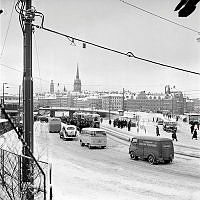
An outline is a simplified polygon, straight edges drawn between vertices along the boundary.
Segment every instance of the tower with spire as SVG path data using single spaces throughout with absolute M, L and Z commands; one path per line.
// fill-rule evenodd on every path
M 81 93 L 81 81 L 79 77 L 79 72 L 78 63 L 77 66 L 76 79 L 74 81 L 74 90 L 72 91 L 77 92 Z
M 50 93 L 53 94 L 54 94 L 54 85 L 53 80 L 51 80 L 50 87 Z

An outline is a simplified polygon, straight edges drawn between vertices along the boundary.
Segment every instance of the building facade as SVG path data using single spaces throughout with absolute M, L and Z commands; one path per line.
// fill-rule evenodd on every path
M 146 94 L 145 91 L 141 91 L 135 98 L 132 97 L 131 99 L 127 99 L 126 104 L 126 109 L 129 111 L 133 111 L 158 112 L 174 114 L 180 114 L 178 115 L 184 114 L 185 108 L 184 108 L 186 104 L 186 100 L 183 96 L 182 92 L 176 92 L 164 94 Z
M 105 110 L 110 110 L 117 111 L 122 109 L 123 107 L 123 95 L 121 94 L 107 94 L 109 95 L 102 96 L 102 109 Z

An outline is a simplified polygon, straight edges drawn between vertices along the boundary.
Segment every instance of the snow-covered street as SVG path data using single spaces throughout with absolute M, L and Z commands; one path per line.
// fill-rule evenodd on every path
M 106 149 L 89 149 L 86 147 L 81 147 L 78 141 L 62 141 L 57 133 L 48 133 L 48 127 L 46 123 L 35 122 L 35 126 L 36 146 L 42 160 L 52 163 L 53 169 L 52 173 L 53 193 L 53 199 L 58 200 L 66 199 L 79 200 L 105 199 L 112 200 L 117 199 L 121 200 L 138 199 L 152 200 L 159 199 L 195 200 L 199 198 L 200 192 L 200 164 L 199 159 L 175 154 L 175 158 L 172 164 L 149 165 L 146 161 L 134 161 L 129 158 L 128 149 L 128 145 L 119 142 L 111 137 L 108 138 L 108 145 Z

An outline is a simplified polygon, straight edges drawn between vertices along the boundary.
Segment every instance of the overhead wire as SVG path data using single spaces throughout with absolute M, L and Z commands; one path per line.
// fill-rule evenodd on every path
M 10 27 L 12 19 L 13 13 L 15 6 L 15 0 L 13 0 L 13 4 L 10 16 L 8 26 L 6 32 L 6 33 L 3 44 L 0 56 L 2 57 L 5 47 L 8 35 L 8 34 Z
M 20 73 L 22 73 L 24 72 L 15 68 L 15 67 L 0 63 L 1 66 L 8 68 L 12 70 L 14 70 Z M 107 85 L 99 84 L 94 84 L 90 83 L 92 84 L 82 84 L 82 86 L 87 87 L 94 87 L 105 86 Z M 47 83 L 49 84 L 50 82 L 48 80 L 41 78 L 41 75 L 40 77 L 34 76 L 32 77 L 34 78 Z M 71 86 L 73 86 L 73 84 L 67 83 L 59 82 L 59 84 L 66 86 L 66 85 Z M 144 86 L 145 88 L 145 85 L 141 85 L 139 86 Z M 127 87 L 131 86 L 133 85 L 129 85 Z M 154 86 L 156 85 L 152 85 L 150 86 Z M 159 86 L 161 85 L 157 85 L 155 86 Z M 112 85 L 115 86 L 117 85 Z M 55 82 L 54 84 L 56 84 Z
M 151 12 L 144 9 L 140 7 L 135 5 L 132 3 L 128 2 L 124 0 L 120 0 L 122 3 L 127 4 L 127 5 L 135 8 L 146 13 L 154 16 L 168 22 L 176 25 L 183 28 L 196 33 L 200 34 L 200 31 L 198 31 L 194 29 L 183 25 L 178 23 L 166 18 Z
M 49 32 L 65 37 L 69 40 L 71 41 L 75 41 L 82 42 L 84 44 L 86 44 L 109 51 L 122 55 L 134 58 L 140 60 L 150 63 L 155 64 L 160 66 L 177 70 L 181 71 L 198 75 L 200 75 L 200 73 L 198 72 L 193 71 L 181 68 L 158 62 L 148 59 L 136 56 L 131 52 L 124 52 L 110 48 L 94 43 L 81 39 L 75 37 L 62 33 L 59 32 L 54 30 L 33 24 L 33 26 L 39 29 L 42 29 Z

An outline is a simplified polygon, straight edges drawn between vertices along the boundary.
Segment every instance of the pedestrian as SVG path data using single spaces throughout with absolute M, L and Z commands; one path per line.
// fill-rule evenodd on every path
M 190 128 L 191 130 L 191 134 L 193 134 L 194 129 L 194 125 L 192 124 Z
M 109 122 L 110 126 L 112 122 L 110 118 Z
M 197 141 L 197 129 L 195 129 L 192 136 L 192 140 L 194 137 Z
M 153 118 L 153 123 L 154 121 L 154 116 Z
M 130 131 L 131 127 L 131 119 L 128 123 L 128 131 Z
M 119 120 L 118 120 L 117 126 L 119 129 L 121 125 L 121 121 Z
M 156 136 L 160 136 L 159 129 L 158 125 L 157 127 L 156 125 Z
M 101 116 L 101 124 L 103 122 L 103 118 Z
M 174 140 L 179 141 L 177 139 L 176 130 L 173 130 L 172 136 L 172 140 Z

